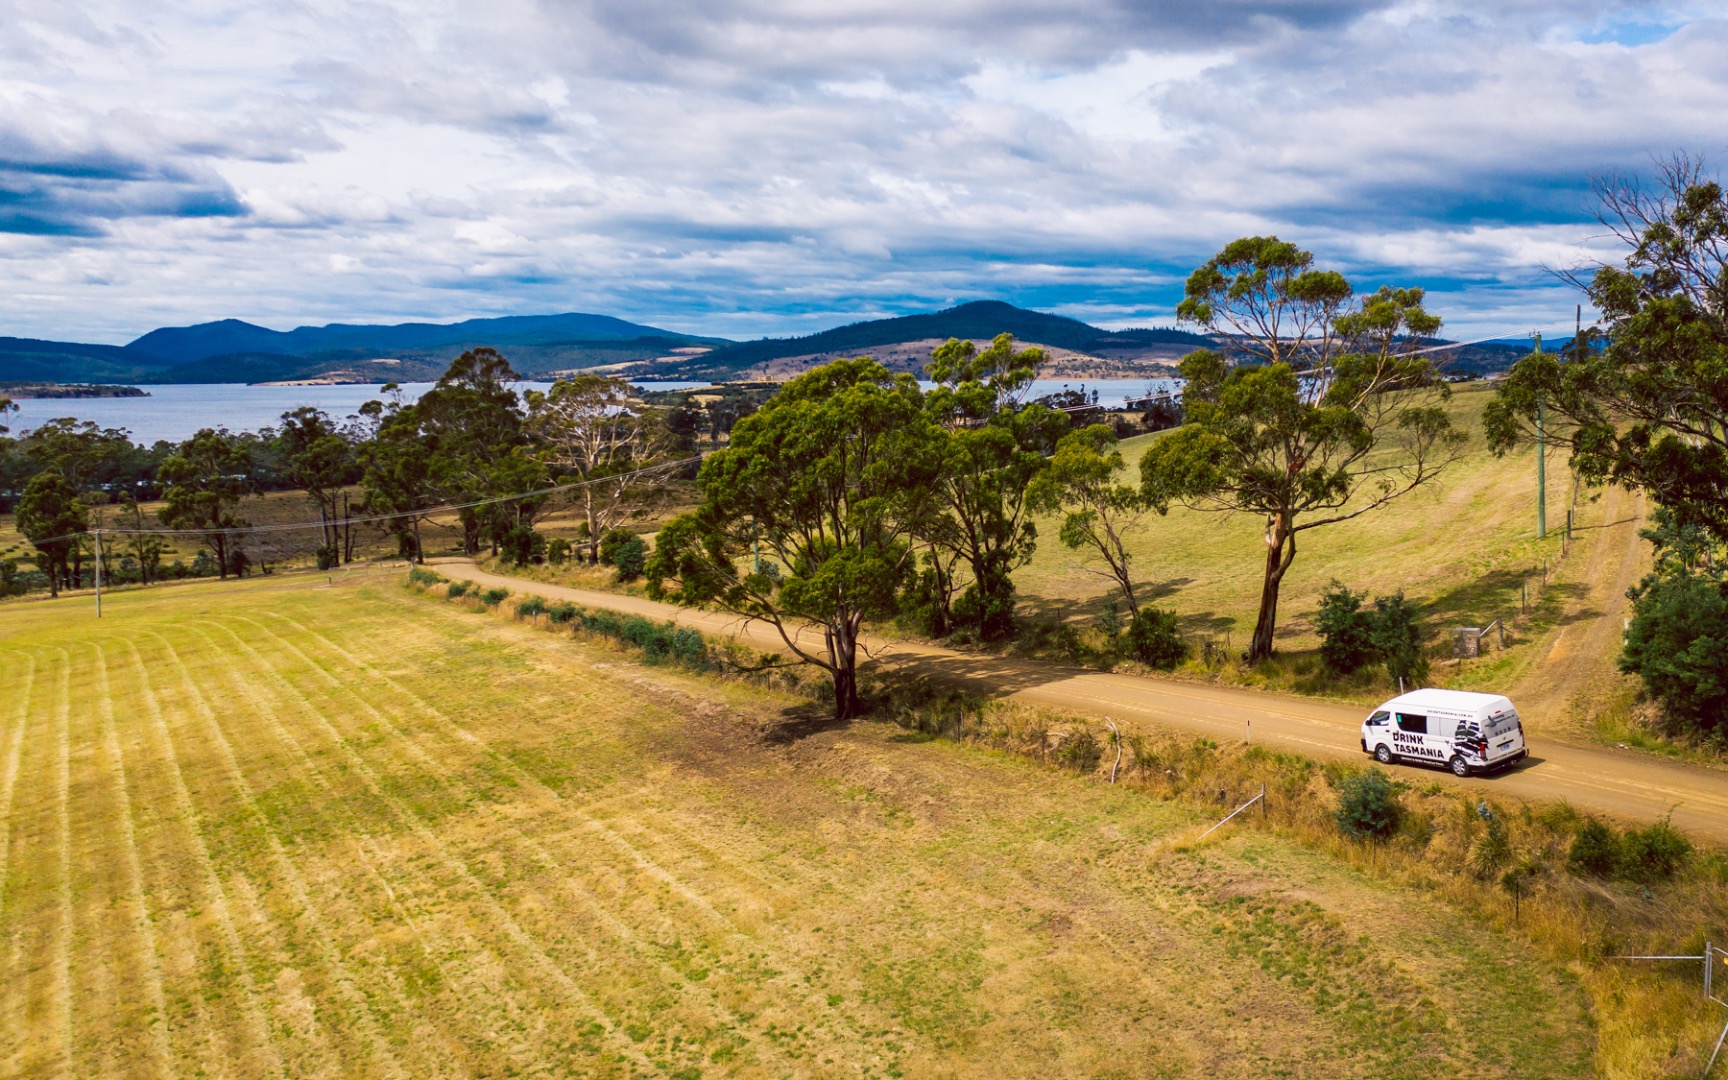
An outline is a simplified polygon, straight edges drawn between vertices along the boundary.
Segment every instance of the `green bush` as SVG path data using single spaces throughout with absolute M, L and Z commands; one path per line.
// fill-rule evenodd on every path
M 483 605 L 487 607 L 495 607 L 509 596 L 508 590 L 503 588 L 493 588 L 482 592 L 479 597 Z
M 451 581 L 447 587 L 447 597 L 450 599 L 456 599 L 461 597 L 468 593 L 469 589 L 469 584 L 461 581 Z
M 1372 640 L 1385 665 L 1389 677 L 1394 680 L 1403 679 L 1418 686 L 1426 679 L 1430 668 L 1422 649 L 1422 631 L 1416 607 L 1406 601 L 1402 590 L 1390 597 L 1375 597 Z
M 1336 822 L 1345 833 L 1358 840 L 1386 840 L 1398 830 L 1403 808 L 1398 800 L 1399 785 L 1384 772 L 1376 767 L 1344 779 L 1339 791 L 1339 806 L 1335 813 Z
M 628 582 L 640 578 L 644 572 L 647 548 L 640 536 L 626 529 L 615 529 L 606 533 L 601 539 L 599 556 L 602 563 L 615 567 L 618 580 Z
M 1374 640 L 1375 621 L 1373 612 L 1364 608 L 1366 593 L 1353 593 L 1339 581 L 1333 580 L 1323 594 L 1317 617 L 1317 629 L 1323 640 L 1320 652 L 1322 662 L 1339 675 L 1350 675 L 1379 657 Z
M 1171 670 L 1186 656 L 1186 647 L 1178 634 L 1178 620 L 1174 612 L 1149 607 L 1142 609 L 1131 619 L 1123 636 L 1126 651 L 1135 659 L 1155 669 Z
M 409 570 L 408 581 L 411 585 L 424 588 L 433 586 L 445 580 L 440 574 L 416 567 Z
M 508 565 L 525 566 L 544 560 L 545 540 L 543 536 L 528 526 L 518 525 L 506 531 L 498 540 L 500 556 Z
M 1620 864 L 1620 845 L 1612 829 L 1593 819 L 1585 822 L 1577 832 L 1568 853 L 1567 866 L 1574 874 L 1608 878 L 1616 873 Z
M 567 602 L 550 606 L 547 611 L 550 622 L 556 625 L 565 625 L 574 622 L 577 616 L 577 607 L 573 604 Z
M 1622 671 L 1639 675 L 1650 695 L 1661 704 L 1669 719 L 1697 734 L 1728 733 L 1728 598 L 1721 584 L 1687 572 L 1667 576 L 1650 575 L 1634 592 L 1634 611 L 1619 664 Z
M 547 605 L 541 597 L 531 596 L 519 602 L 516 606 L 516 617 L 521 618 L 533 618 L 547 612 Z
M 546 549 L 546 558 L 549 563 L 556 565 L 562 565 L 568 561 L 573 547 L 568 540 L 563 538 L 555 538 L 547 542 Z
M 322 571 L 327 571 L 338 567 L 340 563 L 340 551 L 336 545 L 324 545 L 318 547 L 315 553 L 317 570 Z
M 1692 845 L 1664 819 L 1642 830 L 1629 830 L 1625 836 L 1622 846 L 1622 873 L 1639 880 L 1664 879 L 1670 877 L 1688 861 L 1692 851 Z
M 1088 774 L 1096 770 L 1102 758 L 1103 750 L 1097 739 L 1089 731 L 1081 730 L 1064 741 L 1057 753 L 1057 764 L 1083 774 Z

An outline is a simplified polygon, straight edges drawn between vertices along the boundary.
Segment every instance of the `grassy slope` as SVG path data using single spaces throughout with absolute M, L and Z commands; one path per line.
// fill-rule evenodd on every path
M 16 605 L 0 625 L 0 855 L 0 1074 L 239 1074 L 891 1075 L 1568 1076 L 1586 1072 L 1591 1038 L 1577 984 L 1513 940 L 1278 837 L 1250 834 L 1196 847 L 1199 818 L 1179 806 L 1050 774 L 1011 758 L 865 726 L 777 746 L 757 736 L 794 702 L 640 666 L 611 653 L 382 588 L 315 588 L 279 580 L 117 595 L 99 626 L 81 604 Z
M 1354 589 L 1383 594 L 1400 590 L 1427 605 L 1431 632 L 1449 643 L 1452 626 L 1485 626 L 1497 617 L 1516 622 L 1511 640 L 1529 646 L 1574 608 L 1583 586 L 1567 580 L 1567 567 L 1582 563 L 1593 534 L 1581 533 L 1562 564 L 1560 533 L 1573 490 L 1563 459 L 1551 454 L 1548 466 L 1548 540 L 1535 540 L 1535 455 L 1529 448 L 1496 459 L 1483 448 L 1480 415 L 1492 393 L 1484 388 L 1463 387 L 1452 398 L 1453 419 L 1471 434 L 1466 456 L 1435 483 L 1362 518 L 1305 532 L 1280 594 L 1278 641 L 1281 652 L 1299 653 L 1319 646 L 1312 622 L 1322 592 L 1334 577 Z M 1190 636 L 1245 648 L 1256 618 L 1264 562 L 1263 521 L 1251 515 L 1207 513 L 1176 507 L 1164 518 L 1152 517 L 1130 542 L 1136 574 L 1155 603 L 1176 610 Z M 1088 570 L 1083 559 L 1057 542 L 1055 521 L 1039 521 L 1041 540 L 1034 561 L 1015 576 L 1026 613 L 1090 623 L 1112 591 L 1109 582 Z M 1474 686 L 1485 679 L 1506 681 L 1530 660 L 1531 649 L 1505 656 L 1494 649 L 1492 674 L 1444 666 L 1436 679 Z M 1139 459 L 1154 434 L 1123 443 L 1129 478 L 1137 480 Z M 1578 510 L 1581 525 L 1597 525 L 1603 507 L 1583 499 Z M 1520 618 L 1520 584 L 1530 583 L 1533 612 Z M 1559 566 L 1545 592 L 1541 587 L 1543 560 Z M 1372 697 L 1382 689 L 1377 682 L 1359 694 Z

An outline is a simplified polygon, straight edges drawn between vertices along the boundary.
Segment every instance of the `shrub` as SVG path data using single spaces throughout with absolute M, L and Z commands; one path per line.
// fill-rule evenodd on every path
M 1469 858 L 1471 870 L 1478 877 L 1484 879 L 1491 877 L 1512 861 L 1513 851 L 1504 825 L 1497 815 L 1490 813 L 1485 815 L 1487 827 L 1485 833 L 1472 846 Z
M 518 566 L 524 566 L 543 559 L 545 548 L 545 538 L 529 526 L 518 525 L 505 532 L 499 539 L 500 556 L 506 563 Z
M 628 530 L 614 529 L 605 534 L 600 545 L 600 562 L 616 567 L 617 579 L 624 582 L 633 581 L 641 577 L 644 571 L 646 559 L 646 545 L 640 536 Z
M 568 562 L 573 547 L 568 540 L 563 538 L 554 538 L 546 543 L 546 558 L 548 562 L 558 566 Z
M 1636 879 L 1664 879 L 1670 877 L 1687 862 L 1692 850 L 1691 844 L 1664 819 L 1642 830 L 1631 830 L 1625 836 L 1622 847 L 1622 872 Z
M 1186 656 L 1186 648 L 1178 633 L 1178 621 L 1174 612 L 1149 607 L 1140 610 L 1130 621 L 1124 635 L 1125 647 L 1132 657 L 1156 669 L 1171 670 Z
M 433 586 L 445 580 L 440 574 L 416 567 L 409 570 L 408 581 L 411 585 L 424 588 Z
M 1083 774 L 1088 774 L 1096 770 L 1102 757 L 1102 747 L 1090 731 L 1080 730 L 1064 741 L 1057 753 L 1057 764 Z
M 317 548 L 315 553 L 316 561 L 316 566 L 319 571 L 326 571 L 336 568 L 340 562 L 340 553 L 338 547 L 334 545 L 322 545 Z
M 1377 768 L 1370 769 L 1346 778 L 1340 786 L 1338 807 L 1334 818 L 1345 833 L 1358 840 L 1386 840 L 1398 830 L 1403 808 L 1398 800 L 1399 787 L 1387 774 Z
M 567 602 L 550 606 L 547 611 L 550 622 L 556 625 L 565 625 L 574 622 L 577 616 L 577 607 L 573 604 Z
M 1661 704 L 1668 717 L 1682 727 L 1699 734 L 1728 733 L 1728 599 L 1721 584 L 1689 573 L 1662 577 L 1651 575 L 1634 592 L 1634 614 L 1626 633 L 1624 648 L 1619 664 L 1622 671 L 1640 675 L 1650 696 Z
M 459 581 L 451 581 L 447 587 L 447 597 L 450 599 L 456 599 L 461 597 L 468 593 L 469 589 L 468 583 Z
M 547 606 L 544 600 L 537 596 L 531 596 L 519 602 L 516 606 L 516 614 L 518 618 L 533 618 L 547 612 Z
M 479 597 L 483 605 L 487 607 L 495 607 L 509 596 L 508 590 L 503 588 L 493 588 L 482 592 Z
M 1401 590 L 1392 597 L 1375 597 L 1372 636 L 1373 643 L 1384 662 L 1388 676 L 1394 680 L 1404 679 L 1418 685 L 1427 678 L 1429 666 L 1422 649 L 1422 632 L 1416 608 L 1407 602 Z
M 1620 846 L 1612 829 L 1593 819 L 1584 823 L 1577 832 L 1568 853 L 1567 866 L 1574 874 L 1601 877 L 1611 876 L 1617 871 L 1620 861 Z
M 1379 657 L 1379 652 L 1374 642 L 1375 614 L 1363 607 L 1367 594 L 1353 593 L 1339 581 L 1333 580 L 1323 594 L 1317 617 L 1317 629 L 1323 641 L 1320 651 L 1322 662 L 1339 675 L 1350 675 Z

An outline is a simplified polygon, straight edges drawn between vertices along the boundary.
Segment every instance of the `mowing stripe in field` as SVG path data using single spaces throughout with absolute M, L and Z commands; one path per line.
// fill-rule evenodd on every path
M 472 979 L 453 965 L 450 957 L 440 957 L 431 950 L 432 941 L 403 903 L 399 893 L 414 896 L 401 881 L 393 888 L 380 868 L 388 859 L 357 818 L 348 796 L 340 794 L 314 756 L 297 739 L 279 713 L 256 689 L 258 682 L 271 681 L 306 721 L 317 724 L 322 718 L 318 708 L 242 637 L 222 623 L 209 623 L 231 638 L 235 647 L 252 661 L 243 681 L 251 699 L 277 739 L 290 752 L 325 795 L 307 809 L 313 814 L 333 819 L 341 817 L 342 835 L 352 837 L 361 864 L 379 885 L 394 920 L 412 928 L 421 949 L 438 970 L 440 980 L 462 999 L 462 1010 L 438 1023 L 417 1025 L 416 1040 L 424 1043 L 435 1061 L 442 1055 L 445 1063 L 462 1059 L 463 1049 L 449 1038 L 457 1021 L 477 1026 L 481 1032 L 524 1027 L 526 1022 L 512 1000 L 495 987 L 470 988 Z M 515 1049 L 518 1068 L 532 1064 L 535 1054 L 525 1046 Z M 484 953 L 487 946 L 465 934 L 467 957 Z M 392 972 L 392 982 L 406 1011 L 408 1005 Z
M 744 1026 L 740 1017 L 720 1002 L 716 992 L 694 981 L 665 960 L 648 952 L 637 932 L 605 908 L 602 902 L 577 882 L 582 868 L 592 863 L 583 851 L 561 862 L 543 844 L 507 819 L 499 819 L 497 832 L 509 834 L 528 851 L 531 860 L 547 870 L 559 890 L 577 900 L 608 933 L 624 942 L 638 961 L 652 966 L 679 993 L 723 1023 Z M 391 737 L 391 747 L 407 749 L 440 779 L 459 804 L 476 805 L 480 797 L 421 745 L 420 738 L 393 722 L 388 714 L 350 689 L 356 686 L 370 687 L 385 681 L 405 695 L 409 692 L 324 637 L 295 624 L 298 631 L 319 640 L 357 668 L 363 676 L 345 682 L 314 657 L 267 628 L 250 620 L 242 620 L 270 639 L 301 657 L 329 688 L 342 690 L 344 702 L 357 702 Z M 568 807 L 561 798 L 518 769 L 511 776 L 544 806 Z M 486 760 L 513 768 L 499 755 L 465 732 L 458 732 L 460 741 L 483 748 Z M 769 1043 L 765 1051 L 791 1067 L 778 1046 Z M 443 715 L 416 697 L 421 713 Z M 598 958 L 591 943 L 585 949 L 591 966 Z M 495 834 L 488 839 L 489 847 L 496 848 L 502 838 Z M 751 942 L 759 950 L 761 942 Z
M 307 883 L 258 803 L 214 709 L 187 670 L 175 647 L 163 638 L 164 647 L 181 674 L 184 687 L 206 725 L 234 789 L 267 842 L 302 916 L 310 922 L 313 932 L 311 936 L 320 960 L 331 973 L 345 1009 L 340 1015 L 361 1027 L 367 1057 L 382 1064 L 384 1075 L 394 1077 L 408 1076 L 377 1027 L 377 1018 L 356 986 L 356 980 L 332 944 L 332 926 L 311 896 Z M 247 681 L 235 673 L 232 663 L 221 664 L 223 676 L 242 693 L 247 693 Z M 194 626 L 190 631 L 199 635 L 215 656 L 223 655 L 212 639 Z M 340 1058 L 345 1068 L 353 1067 L 344 1053 Z M 264 706 L 254 698 L 253 704 L 263 710 Z
M 59 650 L 61 658 L 60 675 L 55 711 L 57 735 L 55 784 L 56 792 L 56 820 L 59 836 L 59 907 L 60 925 L 54 960 L 57 991 L 58 1036 L 62 1075 L 75 1076 L 73 1056 L 73 1001 L 71 965 L 75 927 L 72 888 L 71 850 L 72 846 L 70 782 L 71 657 L 65 650 Z
M 139 949 L 144 975 L 148 1012 L 145 1022 L 157 1072 L 161 1076 L 173 1076 L 173 1054 L 168 1038 L 169 1021 L 155 930 L 144 889 L 142 870 L 124 757 L 118 734 L 106 650 L 96 642 L 97 699 L 104 745 L 108 755 L 117 802 L 116 821 L 123 839 L 127 878 L 128 901 L 133 910 L 133 924 L 140 940 Z
M 407 829 L 414 833 L 439 860 L 470 889 L 507 937 L 524 953 L 532 966 L 561 987 L 580 1009 L 586 1012 L 624 1056 L 646 1070 L 661 1075 L 666 1074 L 619 1031 L 617 1023 L 511 915 L 495 892 L 483 883 L 468 861 L 452 851 L 418 813 L 388 793 L 387 786 L 349 741 L 321 714 L 317 719 L 367 785 Z M 348 698 L 381 719 L 381 715 L 357 693 Z M 282 643 L 310 664 L 317 666 L 289 641 Z
M 34 692 L 37 669 L 35 654 L 8 652 L 8 656 L 23 656 L 28 663 L 21 685 L 12 681 L 9 674 L 8 684 L 16 686 L 17 716 L 7 730 L 8 742 L 5 750 L 4 769 L 0 776 L 0 926 L 3 926 L 8 892 L 8 880 L 14 795 L 25 731 Z
M 345 681 L 296 647 L 334 689 L 359 685 L 388 687 L 414 704 L 413 715 L 433 718 L 458 741 L 470 746 L 544 804 L 579 820 L 581 828 L 627 865 L 660 884 L 672 896 L 704 913 L 737 946 L 739 978 L 765 990 L 755 972 L 760 963 L 747 963 L 752 954 L 769 957 L 783 975 L 775 979 L 800 997 L 812 997 L 809 989 L 797 990 L 794 970 L 806 975 L 821 967 L 821 958 L 799 956 L 800 963 L 785 955 L 784 947 L 749 934 L 689 885 L 590 814 L 585 806 L 573 804 L 431 703 L 326 636 L 276 612 L 265 615 L 283 621 L 300 634 L 314 638 L 356 671 L 356 677 Z M 398 728 L 379 710 L 364 701 L 362 705 L 404 745 L 413 747 L 417 757 L 470 800 L 475 796 L 420 744 L 425 737 Z M 566 868 L 550 855 L 542 844 L 518 829 L 512 829 L 539 861 L 553 871 L 566 892 L 572 891 L 576 874 L 571 868 L 592 864 L 591 851 L 575 851 Z M 813 1007 L 823 1014 L 821 1025 L 835 1034 L 835 1047 L 860 1045 L 855 1025 L 860 1018 L 829 1006 L 823 996 L 812 996 Z M 272 633 L 253 619 L 244 619 L 264 633 Z M 880 1025 L 887 1026 L 893 1022 L 882 1016 Z M 678 972 L 679 982 L 689 982 Z
M 189 838 L 217 924 L 230 968 L 237 972 L 242 985 L 242 1021 L 258 1053 L 264 1055 L 270 1072 L 277 1076 L 286 1076 L 282 1054 L 276 1043 L 251 968 L 251 961 L 231 912 L 227 894 L 210 853 L 202 821 L 187 786 L 175 744 L 164 715 L 157 689 L 150 680 L 149 669 L 135 643 L 126 642 L 142 694 L 143 703 L 170 781 L 172 797 Z

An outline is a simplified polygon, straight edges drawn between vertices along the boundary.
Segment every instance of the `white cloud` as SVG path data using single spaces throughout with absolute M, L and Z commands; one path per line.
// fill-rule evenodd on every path
M 562 310 L 596 310 L 663 326 L 731 335 L 802 332 L 841 321 L 991 295 L 1118 325 L 1167 320 L 1187 270 L 1234 236 L 1269 231 L 1308 245 L 1364 282 L 1425 281 L 1454 331 L 1572 303 L 1542 268 L 1601 254 L 1588 215 L 1590 174 L 1642 167 L 1653 152 L 1720 150 L 1719 119 L 1728 103 L 1728 26 L 1706 12 L 1613 3 L 1235 2 L 756 0 L 689 5 L 660 0 L 405 0 L 155 4 L 78 0 L 59 6 L 0 0 L 0 209 L 23 206 L 0 249 L 13 288 L 0 299 L 0 333 L 116 341 L 161 324 L 236 315 L 271 325 Z

